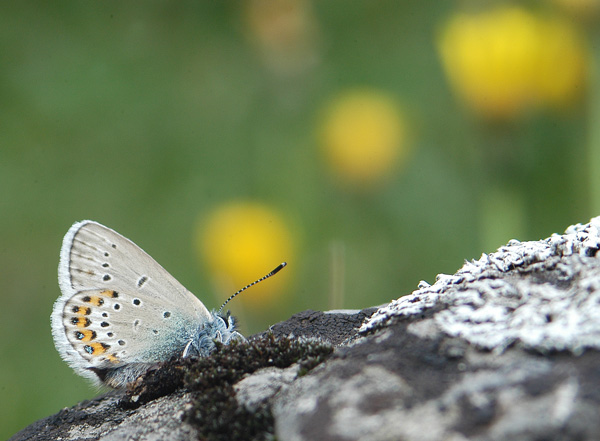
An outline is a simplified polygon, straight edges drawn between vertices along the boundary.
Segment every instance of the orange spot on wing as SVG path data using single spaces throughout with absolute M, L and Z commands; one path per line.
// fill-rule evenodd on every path
M 90 343 L 92 344 L 86 346 L 91 349 L 87 350 L 87 352 L 91 355 L 96 355 L 94 356 L 100 355 L 106 352 L 110 347 L 111 346 L 103 343 Z
M 112 363 L 118 363 L 119 361 L 119 359 L 113 354 L 108 354 L 106 357 L 106 359 Z
M 95 306 L 99 306 L 103 305 L 104 301 L 103 299 L 98 296 L 90 296 L 88 302 Z
M 84 342 L 87 342 L 92 340 L 95 339 L 96 335 L 96 334 L 94 331 L 90 330 L 84 330 L 82 331 L 77 331 L 84 335 L 83 336 L 80 340 Z
M 100 295 L 107 297 L 114 298 L 118 297 L 117 296 L 117 292 L 113 290 L 105 290 L 100 293 Z
M 91 322 L 88 318 L 84 317 L 73 317 L 71 321 L 72 324 L 77 326 L 79 328 L 84 328 L 90 325 L 92 323 Z

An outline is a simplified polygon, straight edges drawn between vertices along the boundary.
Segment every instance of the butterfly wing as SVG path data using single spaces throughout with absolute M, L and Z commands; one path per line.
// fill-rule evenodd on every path
M 186 345 L 194 336 L 201 324 L 213 318 L 202 302 L 184 287 L 150 256 L 132 242 L 111 229 L 92 221 L 83 221 L 73 225 L 63 240 L 59 266 L 59 283 L 62 293 L 54 306 L 51 318 L 55 346 L 64 360 L 80 375 L 98 381 L 98 371 L 167 360 L 174 355 L 181 355 Z

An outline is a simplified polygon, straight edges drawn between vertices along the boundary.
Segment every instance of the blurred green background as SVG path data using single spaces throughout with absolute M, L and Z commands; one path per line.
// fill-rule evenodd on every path
M 382 304 L 414 290 L 421 279 L 434 283 L 437 273 L 454 273 L 465 261 L 493 251 L 510 239 L 537 240 L 600 213 L 599 81 L 593 68 L 599 56 L 597 0 L 528 2 L 350 1 L 254 1 L 210 2 L 14 2 L 0 2 L 0 279 L 4 282 L 0 342 L 0 436 L 3 440 L 28 424 L 97 393 L 59 358 L 51 337 L 49 318 L 53 303 L 60 294 L 56 276 L 61 239 L 73 222 L 90 218 L 115 229 L 141 246 L 212 309 L 229 294 L 287 259 L 289 267 L 254 293 L 250 290 L 229 305 L 247 336 L 304 309 L 361 308 Z

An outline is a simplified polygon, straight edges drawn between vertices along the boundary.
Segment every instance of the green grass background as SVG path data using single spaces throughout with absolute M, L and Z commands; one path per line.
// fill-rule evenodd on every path
M 300 246 L 294 262 L 295 276 L 282 301 L 267 307 L 261 317 L 244 316 L 242 332 L 258 332 L 300 310 L 329 308 L 332 247 L 343 245 L 345 265 L 344 309 L 377 305 L 411 292 L 422 278 L 432 283 L 437 273 L 454 273 L 466 259 L 477 258 L 516 237 L 522 240 L 543 238 L 575 222 L 586 222 L 594 213 L 589 198 L 590 167 L 588 153 L 591 99 L 567 114 L 539 114 L 507 127 L 487 127 L 460 108 L 449 89 L 436 52 L 435 39 L 441 23 L 454 7 L 452 2 L 412 0 L 403 2 L 330 0 L 311 4 L 318 29 L 316 62 L 306 70 L 288 75 L 273 74 L 248 38 L 243 2 L 122 2 L 112 1 L 0 2 L 0 279 L 2 283 L 0 340 L 0 439 L 5 439 L 28 424 L 97 393 L 66 366 L 53 347 L 49 321 L 52 304 L 60 294 L 56 274 L 61 240 L 71 223 L 91 218 L 111 227 L 137 242 L 210 307 L 218 307 L 207 274 L 193 247 L 193 231 L 200 218 L 218 205 L 233 199 L 264 201 L 282 212 L 294 226 L 293 233 Z M 316 134 L 321 108 L 335 95 L 349 88 L 365 86 L 385 91 L 400 102 L 408 116 L 413 154 L 388 184 L 377 192 L 354 194 L 336 185 L 319 155 Z

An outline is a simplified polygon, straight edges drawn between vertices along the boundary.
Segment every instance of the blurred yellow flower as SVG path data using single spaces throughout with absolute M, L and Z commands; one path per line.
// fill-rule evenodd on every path
M 381 92 L 369 90 L 351 90 L 336 98 L 327 106 L 320 134 L 320 144 L 328 164 L 336 176 L 344 182 L 360 186 L 380 183 L 392 173 L 398 164 L 404 162 L 409 152 L 406 137 L 405 119 L 396 102 L 389 96 Z
M 540 106 L 567 106 L 578 98 L 583 91 L 586 82 L 588 55 L 583 41 L 572 24 L 565 19 L 536 14 L 519 7 L 505 6 L 481 13 L 472 14 L 458 13 L 446 23 L 439 41 L 439 47 L 444 68 L 455 91 L 469 106 L 487 118 L 508 119 Z
M 292 235 L 281 215 L 271 208 L 261 204 L 252 202 L 232 202 L 219 207 L 199 223 L 196 236 L 196 247 L 208 267 L 213 280 L 217 286 L 217 290 L 223 299 L 244 286 L 265 275 L 283 261 L 293 261 L 294 255 Z M 288 283 L 293 264 L 268 280 L 253 287 L 246 293 L 240 296 L 240 301 L 249 307 L 263 308 L 271 302 L 284 299 L 274 299 Z

